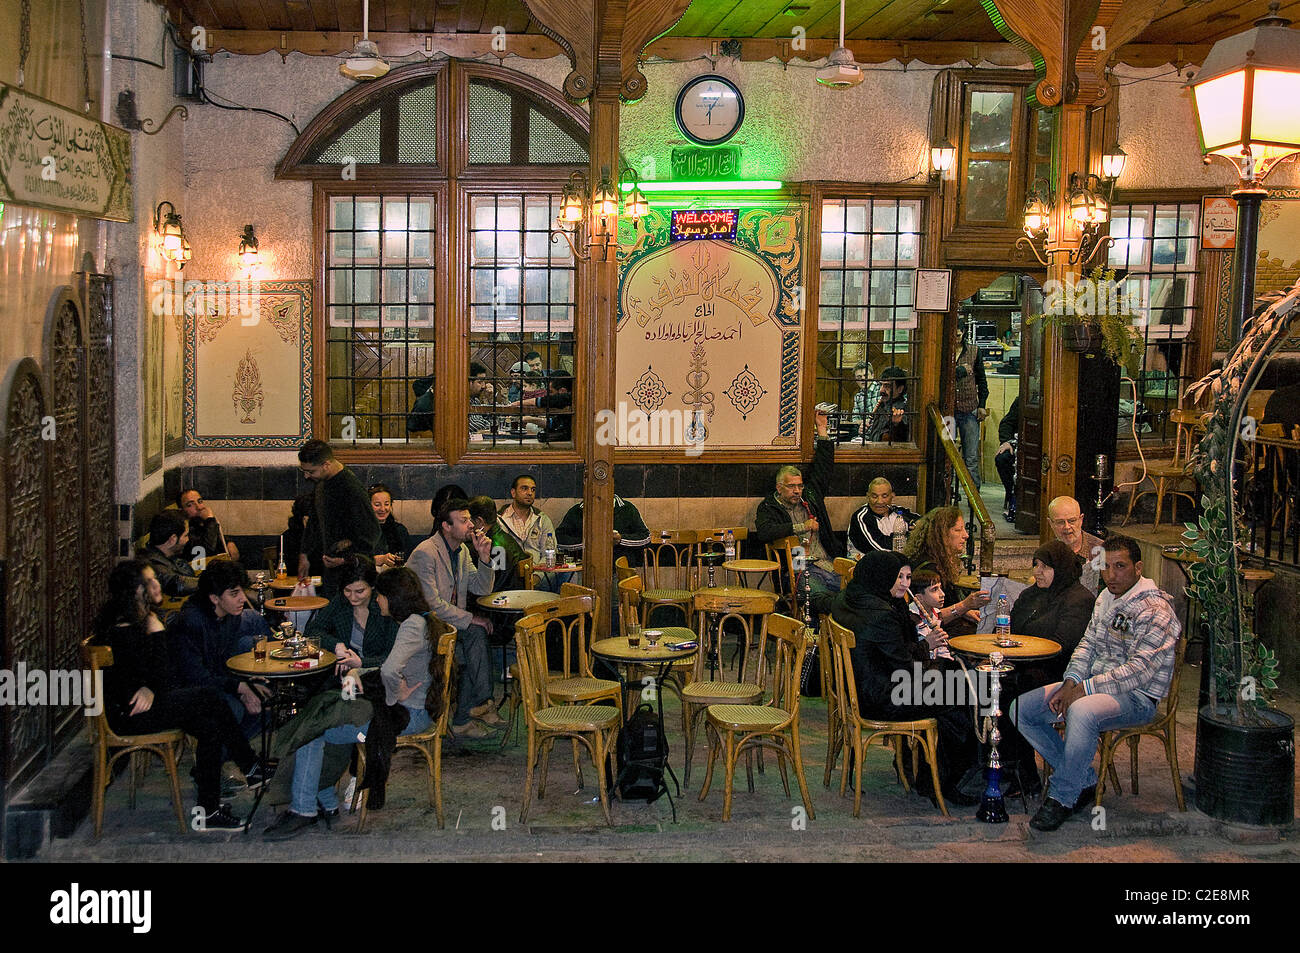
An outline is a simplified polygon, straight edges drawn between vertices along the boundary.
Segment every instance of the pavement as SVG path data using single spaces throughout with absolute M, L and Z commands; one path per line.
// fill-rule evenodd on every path
M 730 821 L 723 823 L 720 767 L 706 801 L 697 800 L 708 755 L 702 738 L 698 740 L 691 783 L 676 799 L 676 823 L 667 797 L 652 804 L 611 802 L 613 826 L 606 828 L 595 796 L 594 772 L 584 753 L 584 788 L 578 790 L 570 747 L 558 744 L 552 756 L 547 796 L 533 802 L 529 824 L 519 823 L 525 748 L 518 735 L 501 750 L 494 741 L 445 748 L 443 767 L 446 830 L 439 830 L 427 796 L 425 770 L 415 754 L 398 755 L 383 811 L 369 813 L 365 834 L 355 835 L 356 818 L 346 814 L 327 831 L 323 822 L 291 841 L 269 844 L 260 836 L 275 814 L 263 803 L 248 834 L 179 834 L 170 806 L 165 773 L 155 763 L 141 785 L 135 810 L 129 809 L 124 775 L 107 790 L 103 837 L 95 842 L 87 819 L 70 838 L 55 841 L 35 862 L 379 861 L 790 862 L 830 861 L 919 862 L 1202 862 L 1291 861 L 1300 856 L 1295 830 L 1234 829 L 1196 811 L 1192 787 L 1197 669 L 1190 665 L 1183 675 L 1178 722 L 1178 757 L 1189 811 L 1178 812 L 1162 747 L 1154 738 L 1139 745 L 1139 795 L 1132 795 L 1126 755 L 1118 766 L 1123 792 L 1107 791 L 1102 813 L 1083 812 L 1049 835 L 1030 830 L 1027 823 L 1037 804 L 1008 799 L 1009 823 L 992 825 L 974 820 L 975 808 L 951 808 L 954 817 L 944 819 L 928 800 L 905 792 L 895 778 L 890 752 L 872 747 L 865 759 L 861 817 L 852 817 L 852 786 L 840 797 L 838 770 L 824 788 L 826 710 L 820 698 L 804 698 L 800 710 L 802 749 L 813 811 L 805 813 L 791 772 L 791 797 L 786 797 L 771 753 L 751 794 L 739 769 Z M 680 707 L 671 692 L 664 697 L 672 766 L 681 778 L 683 763 Z M 1276 703 L 1295 718 L 1300 700 L 1285 694 Z M 192 804 L 187 765 L 181 768 L 187 816 Z M 251 808 L 252 796 L 244 792 L 233 803 L 240 816 Z

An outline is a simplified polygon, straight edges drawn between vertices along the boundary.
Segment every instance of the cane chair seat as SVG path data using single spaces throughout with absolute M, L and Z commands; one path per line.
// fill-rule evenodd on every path
M 734 728 L 750 730 L 777 726 L 789 719 L 790 714 L 780 708 L 758 705 L 737 705 L 715 704 L 709 706 L 708 716 L 711 720 Z
M 662 604 L 668 604 L 689 603 L 692 596 L 691 590 L 687 589 L 650 589 L 642 592 L 641 599 L 643 603 Z
M 565 728 L 579 730 L 607 729 L 615 725 L 619 719 L 618 709 L 607 705 L 567 705 L 551 707 L 537 711 L 533 719 L 540 725 L 555 729 Z
M 612 690 L 616 699 L 619 686 L 618 682 L 601 678 L 577 676 L 568 678 L 552 678 L 547 681 L 547 693 L 554 699 L 576 702 L 584 702 L 591 699 L 609 697 Z
M 700 681 L 687 684 L 682 690 L 683 699 L 695 704 L 714 705 L 748 699 L 760 700 L 763 694 L 763 689 L 755 684 L 718 681 Z

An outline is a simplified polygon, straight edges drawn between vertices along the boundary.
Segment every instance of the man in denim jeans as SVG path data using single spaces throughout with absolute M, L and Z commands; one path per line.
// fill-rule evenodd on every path
M 1133 538 L 1116 534 L 1105 541 L 1104 589 L 1098 598 L 1088 626 L 1067 667 L 1063 681 L 1023 694 L 1013 702 L 1009 713 L 1023 735 L 1054 769 L 1044 802 L 1029 824 L 1039 831 L 1054 831 L 1073 813 L 1085 808 L 1094 800 L 1097 777 L 1091 765 L 1101 732 L 1146 723 L 1154 717 L 1157 704 L 1170 690 L 1180 627 L 1169 596 L 1143 575 L 1140 548 Z M 1062 740 L 1054 725 L 1064 719 L 1066 736 Z

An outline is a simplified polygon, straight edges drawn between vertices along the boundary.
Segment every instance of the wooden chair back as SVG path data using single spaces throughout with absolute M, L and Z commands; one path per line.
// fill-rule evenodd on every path
M 728 597 L 697 593 L 692 600 L 692 611 L 695 618 L 700 649 L 695 658 L 695 681 L 705 681 L 708 676 L 708 647 L 713 638 L 718 637 L 718 658 L 722 656 L 721 636 L 730 620 L 738 622 L 743 632 L 737 681 L 744 682 L 747 663 L 751 649 L 757 648 L 758 674 L 750 681 L 765 689 L 768 621 L 775 611 L 776 594 Z M 720 665 L 719 672 L 725 671 L 725 666 Z
M 455 627 L 429 613 L 426 617 L 428 638 L 435 648 L 429 667 L 431 680 L 426 702 L 435 690 L 440 691 L 436 705 L 432 706 L 437 713 L 430 730 L 437 736 L 445 735 L 447 729 L 453 691 L 452 677 L 456 634 Z
M 646 589 L 671 589 L 684 587 L 688 581 L 698 535 L 694 531 L 663 529 L 651 532 L 650 541 L 644 549 L 643 567 Z
M 834 569 L 841 579 L 841 592 L 848 585 L 852 578 L 857 566 L 857 560 L 845 557 L 835 557 L 833 565 Z
M 821 633 L 824 638 L 828 637 L 832 652 L 835 692 L 837 703 L 837 714 L 845 731 L 857 723 L 860 710 L 856 681 L 852 674 L 851 651 L 857 642 L 854 633 L 837 622 L 828 615 L 823 615 L 824 625 Z
M 112 647 L 94 644 L 92 636 L 81 643 L 82 654 L 86 667 L 91 673 L 92 684 L 101 685 L 103 676 L 99 674 L 104 669 L 111 667 L 114 663 Z M 109 725 L 105 705 L 99 705 L 100 712 L 94 715 L 90 714 L 88 708 L 86 717 L 91 727 L 92 742 L 102 756 L 108 746 L 127 744 L 114 733 Z
M 593 641 L 594 620 L 599 608 L 599 600 L 590 589 L 585 589 L 586 595 L 563 595 L 556 602 L 535 608 L 528 618 L 539 618 L 545 622 L 544 631 L 554 626 L 560 630 L 561 650 L 561 663 L 558 669 L 564 679 L 575 676 L 592 677 L 590 648 Z M 540 670 L 544 676 L 555 668 L 545 654 L 545 639 L 543 639 L 543 663 L 547 666 Z
M 696 532 L 695 552 L 692 558 L 692 575 L 691 588 L 696 589 L 703 585 L 707 570 L 700 557 L 712 554 L 725 554 L 725 537 L 728 530 L 733 533 L 736 544 L 737 559 L 740 553 L 740 545 L 747 537 L 749 528 L 742 526 L 724 526 L 711 529 L 704 529 Z
M 1192 450 L 1197 442 L 1195 434 L 1201 414 L 1193 409 L 1177 408 L 1169 411 L 1169 420 L 1175 424 L 1175 444 L 1172 465 L 1185 467 L 1189 462 Z
M 627 637 L 627 621 L 632 618 L 640 619 L 640 610 L 641 594 L 644 589 L 644 582 L 634 572 L 631 576 L 620 580 L 618 584 L 620 636 Z
M 778 563 L 781 567 L 778 571 L 776 584 L 781 594 L 787 601 L 792 609 L 799 602 L 795 590 L 795 548 L 801 546 L 801 539 L 796 536 L 789 536 L 774 541 L 765 545 L 767 558 Z
M 531 556 L 525 556 L 519 560 L 516 566 L 516 571 L 519 577 L 521 589 L 530 590 L 534 589 L 534 585 L 533 560 Z
M 262 553 L 262 560 L 264 568 L 274 573 L 278 568 L 280 551 L 278 545 L 263 546 Z M 296 567 L 294 569 L 296 573 Z
M 784 710 L 793 718 L 798 714 L 802 668 L 807 648 L 807 630 L 802 622 L 781 614 L 773 614 L 767 621 L 767 635 L 771 638 L 773 646 L 772 670 L 768 705 Z
M 546 616 L 540 613 L 532 613 L 517 620 L 514 628 L 517 653 L 517 664 L 519 676 L 519 689 L 528 723 L 533 723 L 537 713 L 551 705 L 546 689 L 548 667 L 545 640 L 545 634 L 550 621 Z
M 620 583 L 629 578 L 641 578 L 636 570 L 630 567 L 627 556 L 619 556 L 615 561 L 616 579 Z

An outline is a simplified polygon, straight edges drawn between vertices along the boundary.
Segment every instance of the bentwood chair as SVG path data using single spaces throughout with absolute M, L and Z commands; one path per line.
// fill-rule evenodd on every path
M 414 750 L 424 759 L 427 768 L 429 800 L 436 813 L 439 830 L 445 827 L 442 791 L 442 740 L 447 732 L 452 693 L 453 666 L 456 632 L 453 626 L 429 615 L 427 637 L 437 646 L 428 666 L 431 680 L 429 695 L 436 699 L 437 714 L 429 727 L 422 732 L 398 736 L 395 751 Z M 369 790 L 358 784 L 353 796 L 351 812 L 356 812 L 359 798 L 360 812 L 355 833 L 361 834 L 366 826 Z M 364 779 L 366 762 L 364 744 L 357 744 L 358 776 Z
M 827 632 L 833 649 L 834 673 L 843 729 L 842 753 L 845 761 L 841 776 L 840 796 L 846 792 L 850 754 L 853 760 L 854 788 L 854 817 L 860 816 L 863 757 L 873 741 L 878 738 L 893 750 L 906 789 L 906 779 L 902 770 L 903 760 L 902 742 L 905 738 L 913 744 L 919 743 L 930 766 L 932 783 L 939 808 L 944 816 L 950 816 L 941 789 L 937 768 L 938 724 L 936 719 L 930 718 L 905 721 L 889 721 L 866 718 L 860 714 L 857 686 L 852 667 L 851 652 L 857 642 L 854 633 L 828 617 Z
M 708 706 L 720 704 L 758 705 L 763 699 L 768 618 L 775 610 L 775 596 L 770 594 L 721 596 L 699 593 L 694 596 L 692 602 L 700 646 L 694 660 L 694 676 L 681 690 L 685 744 L 684 785 L 689 785 L 692 764 L 696 725 L 704 715 Z M 723 660 L 723 635 L 730 621 L 740 629 L 739 664 L 736 682 L 726 681 Z M 746 670 L 750 649 L 757 647 L 755 670 L 747 681 Z
M 643 569 L 646 586 L 641 598 L 642 624 L 648 625 L 656 608 L 660 606 L 675 606 L 681 611 L 684 625 L 689 626 L 689 613 L 692 591 L 689 587 L 691 567 L 697 536 L 693 531 L 675 530 L 661 530 L 651 533 L 650 542 L 645 548 Z
M 1102 733 L 1099 749 L 1101 757 L 1099 765 L 1095 805 L 1100 805 L 1105 792 L 1107 775 L 1114 779 L 1115 787 L 1119 791 L 1119 783 L 1114 770 L 1114 757 L 1121 743 L 1127 740 L 1130 750 L 1131 782 L 1132 793 L 1135 797 L 1139 794 L 1138 775 L 1138 741 L 1141 736 L 1149 735 L 1160 739 L 1163 743 L 1179 811 L 1185 813 L 1186 807 L 1178 764 L 1176 730 L 1179 693 L 1186 642 L 1186 638 L 1180 637 L 1177 643 L 1173 675 L 1168 694 L 1158 703 L 1156 716 L 1146 724 Z
M 112 766 L 122 756 L 131 756 L 128 768 L 128 805 L 134 810 L 136 787 L 148 754 L 156 755 L 162 760 L 168 775 L 175 814 L 182 834 L 187 830 L 177 771 L 177 765 L 186 737 L 180 728 L 146 734 L 123 736 L 117 735 L 109 725 L 107 714 L 102 705 L 97 715 L 86 714 L 91 736 L 93 764 L 92 812 L 94 836 L 97 840 L 101 834 L 106 790 L 112 778 Z M 95 685 L 103 685 L 101 671 L 113 665 L 112 647 L 94 645 L 92 636 L 81 643 L 82 656 Z
M 740 755 L 756 748 L 768 747 L 776 751 L 779 770 L 786 797 L 791 797 L 785 763 L 787 758 L 792 761 L 802 800 L 809 818 L 816 818 L 807 788 L 801 756 L 799 736 L 800 675 L 807 646 L 805 640 L 806 630 L 802 623 L 787 616 L 775 614 L 767 622 L 766 632 L 772 639 L 774 652 L 770 699 L 767 705 L 721 704 L 710 705 L 706 710 L 706 733 L 709 738 L 709 757 L 705 780 L 699 796 L 699 801 L 704 801 L 710 788 L 715 763 L 720 749 L 724 757 L 725 782 L 722 821 L 730 819 L 736 764 Z M 749 791 L 754 792 L 752 771 L 748 778 Z
M 1166 496 L 1174 497 L 1171 503 L 1176 520 L 1176 497 L 1183 497 L 1196 506 L 1195 480 L 1188 471 L 1191 453 L 1195 442 L 1194 433 L 1201 414 L 1193 409 L 1177 408 L 1169 412 L 1169 418 L 1175 425 L 1175 442 L 1172 461 L 1168 464 L 1161 464 L 1150 466 L 1143 482 L 1150 479 L 1153 489 L 1141 490 L 1140 485 L 1134 487 L 1123 525 L 1127 525 L 1137 501 L 1143 496 L 1156 493 L 1156 505 L 1154 525 L 1158 526 L 1161 519 L 1163 502 Z M 1191 491 L 1181 488 L 1190 482 L 1194 485 Z
M 630 567 L 627 556 L 619 556 L 615 561 L 616 577 L 618 584 L 630 578 L 637 578 L 639 581 L 641 578 L 636 569 Z
M 692 557 L 692 572 L 691 589 L 697 589 L 708 585 L 708 573 L 707 560 L 712 559 L 716 560 L 719 567 L 725 554 L 725 539 L 728 529 L 733 533 L 738 559 L 742 543 L 747 539 L 748 528 L 744 526 L 725 526 L 696 531 L 695 553 Z M 715 572 L 716 585 L 726 585 L 727 571 Z M 741 574 L 741 585 L 746 585 L 746 577 Z
M 774 587 L 781 596 L 787 602 L 788 610 L 791 614 L 797 614 L 800 599 L 796 591 L 797 580 L 796 571 L 796 549 L 803 544 L 799 536 L 788 536 L 764 545 L 767 559 L 778 563 L 780 567 L 774 577 Z
M 540 759 L 541 771 L 537 792 L 538 800 L 544 798 L 550 753 L 555 740 L 567 738 L 583 745 L 591 756 L 596 771 L 598 792 L 606 823 L 612 825 L 608 801 L 608 769 L 621 721 L 620 711 L 616 706 L 587 704 L 553 705 L 547 691 L 547 669 L 545 636 L 548 620 L 538 612 L 522 617 L 514 627 L 526 727 L 528 731 L 525 782 L 520 823 L 527 823 L 532 798 L 534 774 Z
M 834 671 L 835 662 L 833 645 L 829 634 L 830 614 L 823 613 L 820 618 L 819 635 L 821 691 L 827 706 L 827 744 L 823 782 L 824 787 L 830 787 L 832 774 L 843 746 L 844 734 L 843 716 L 840 711 L 840 699 Z

